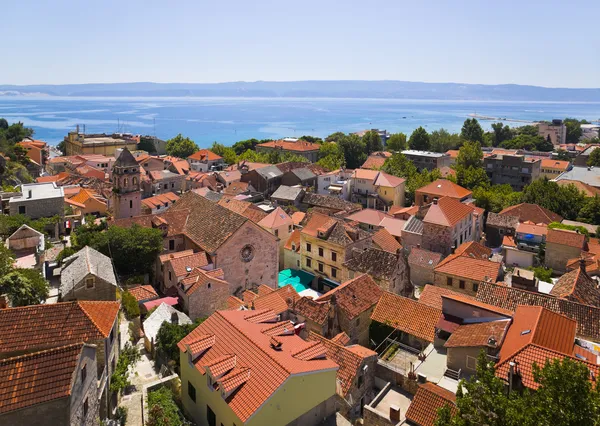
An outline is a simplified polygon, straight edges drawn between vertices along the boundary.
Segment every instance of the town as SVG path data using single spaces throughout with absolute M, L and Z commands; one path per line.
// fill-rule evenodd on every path
M 73 128 L 56 147 L 35 138 L 32 129 L 0 119 L 0 425 L 367 425 L 592 425 L 600 423 L 600 124 L 568 118 L 510 126 L 498 121 L 486 132 L 476 118 L 468 117 L 459 133 L 418 128 L 408 135 L 376 129 L 318 137 L 308 135 L 274 140 L 245 140 L 228 147 L 216 142 L 207 150 L 180 134 L 166 141 L 153 136 L 124 133 L 86 134 L 82 124 Z

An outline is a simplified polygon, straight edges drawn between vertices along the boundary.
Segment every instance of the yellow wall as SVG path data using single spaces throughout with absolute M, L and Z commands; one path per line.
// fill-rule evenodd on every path
M 555 178 L 565 171 L 563 170 L 551 168 L 543 167 L 541 169 L 540 178 L 546 177 L 546 178 L 550 180 Z
M 335 370 L 289 377 L 280 387 L 246 423 L 242 423 L 227 404 L 218 391 L 211 391 L 207 385 L 207 376 L 202 374 L 192 365 L 188 361 L 188 356 L 185 352 L 180 355 L 182 390 L 182 399 L 185 411 L 192 416 L 198 425 L 207 425 L 207 404 L 216 413 L 216 424 L 242 426 L 240 425 L 261 426 L 265 425 L 274 426 L 287 424 L 335 394 L 336 376 Z M 196 399 L 195 403 L 188 397 L 188 380 L 196 388 Z
M 132 151 L 137 149 L 137 144 L 134 142 L 121 143 L 99 144 L 82 145 L 82 143 L 72 138 L 66 140 L 66 155 L 71 156 L 69 155 L 88 154 L 101 154 L 109 157 L 113 157 L 116 150 L 125 147 Z
M 301 233 L 301 269 L 321 275 L 325 275 L 332 280 L 340 282 L 343 280 L 343 265 L 346 253 L 344 248 L 321 239 L 307 235 Z M 337 268 L 337 276 L 333 277 L 331 274 L 331 267 Z M 306 266 L 306 257 L 310 257 L 312 261 L 311 267 Z M 324 264 L 323 272 L 319 271 L 318 266 L 319 262 Z M 337 255 L 337 259 L 335 262 L 331 258 L 333 250 Z M 309 253 L 306 249 L 306 243 L 310 243 L 312 247 Z M 323 257 L 319 256 L 319 247 L 323 247 Z
M 405 184 L 401 184 L 394 188 L 383 186 L 377 186 L 377 192 L 380 197 L 387 202 L 397 206 L 404 206 L 405 198 L 404 192 L 405 192 Z

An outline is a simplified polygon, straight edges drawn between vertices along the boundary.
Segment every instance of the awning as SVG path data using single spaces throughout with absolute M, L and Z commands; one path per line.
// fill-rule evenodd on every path
M 154 300 L 143 303 L 142 306 L 148 311 L 155 307 L 156 307 L 163 303 L 168 304 L 166 305 L 174 306 L 178 304 L 178 299 L 174 297 L 166 297 Z

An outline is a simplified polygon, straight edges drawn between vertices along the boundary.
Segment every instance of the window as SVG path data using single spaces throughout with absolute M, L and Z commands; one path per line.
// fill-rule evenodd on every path
M 112 343 L 114 339 L 114 329 L 115 328 L 111 329 L 110 336 L 110 343 Z
M 477 360 L 475 357 L 467 356 L 466 357 L 466 368 L 474 371 L 476 370 Z
M 337 278 L 337 270 L 335 268 L 331 268 L 331 274 L 333 278 Z
M 363 383 L 363 377 L 364 376 L 360 375 L 358 377 L 357 387 L 360 388 L 361 388 L 361 387 Z
M 356 326 L 357 328 L 360 324 L 360 318 L 357 318 L 356 321 Z
M 169 250 L 174 250 L 175 248 L 175 242 L 172 238 L 170 241 L 169 239 Z
M 318 268 L 319 272 L 323 272 L 324 268 L 322 263 L 318 263 Z
M 133 207 L 133 202 L 131 199 L 129 205 L 130 205 L 130 209 L 134 208 Z
M 275 235 L 277 238 L 279 236 L 279 232 L 276 228 L 274 236 Z
M 208 425 L 211 426 L 216 426 L 216 415 L 209 405 L 207 405 L 207 417 Z
M 306 266 L 308 267 L 312 267 L 312 263 L 310 258 L 307 258 L 306 261 Z
M 300 268 L 300 261 L 298 258 L 297 263 L 297 267 Z
M 447 277 L 447 284 L 448 286 L 452 286 L 452 279 L 451 277 Z
M 114 372 L 116 367 L 116 363 L 114 355 L 111 362 L 111 371 Z
M 85 280 L 86 288 L 90 289 L 93 288 L 94 288 L 94 277 L 87 277 Z
M 463 280 L 459 280 L 459 287 L 460 289 L 464 289 L 465 287 L 465 281 Z
M 324 249 L 321 247 L 318 248 L 318 253 L 320 257 L 323 257 L 324 253 Z
M 172 275 L 170 270 L 168 274 L 169 280 L 170 282 L 172 279 Z
M 473 292 L 477 292 L 478 290 L 478 285 L 479 287 L 478 283 L 473 283 L 472 289 L 473 287 Z
M 194 386 L 188 380 L 188 395 L 190 399 L 194 402 L 196 402 L 196 390 Z
M 306 243 L 306 251 L 310 252 L 312 251 L 312 247 L 310 243 Z
M 84 384 L 87 377 L 87 365 L 84 365 L 81 370 L 81 380 Z
M 174 186 L 174 183 L 171 183 L 171 188 L 174 188 L 175 184 Z
M 288 228 L 288 232 L 289 232 L 291 233 L 293 229 L 293 225 L 289 225 Z
M 86 398 L 83 405 L 83 416 L 86 417 L 87 417 L 88 411 L 89 409 L 88 398 Z
M 332 252 L 331 255 L 332 262 L 333 260 L 334 262 L 337 261 L 337 254 L 336 252 Z
M 164 188 L 165 190 L 168 189 L 168 184 L 164 184 Z
M 19 206 L 19 214 L 26 214 L 26 206 Z

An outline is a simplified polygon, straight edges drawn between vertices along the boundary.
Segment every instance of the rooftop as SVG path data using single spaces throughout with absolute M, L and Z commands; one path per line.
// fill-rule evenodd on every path
M 570 170 L 565 172 L 555 178 L 556 181 L 565 180 L 563 179 L 579 181 L 587 184 L 593 187 L 600 188 L 600 167 L 585 167 L 575 166 Z
M 302 152 L 318 151 L 321 145 L 308 142 L 300 139 L 290 138 L 286 138 L 281 140 L 271 141 L 257 145 L 257 147 L 262 147 L 266 148 L 279 149 L 291 151 Z
M 431 183 L 416 190 L 417 193 L 424 193 L 434 195 L 440 197 L 448 196 L 449 197 L 461 200 L 469 197 L 472 195 L 472 191 L 462 187 L 448 180 L 444 179 L 438 179 Z
M 450 409 L 453 416 L 457 411 L 455 404 L 456 398 L 455 394 L 435 384 L 429 382 L 420 385 L 406 413 L 406 419 L 415 424 L 422 426 L 434 426 L 438 414 L 438 410 L 447 405 Z
M 95 276 L 116 287 L 117 282 L 111 259 L 103 254 L 88 246 L 74 254 L 64 259 L 61 274 L 61 280 L 60 291 L 61 295 L 65 296 L 77 286 L 82 284 L 83 280 L 90 274 Z
M 177 319 L 177 324 L 181 325 L 188 324 L 192 324 L 191 319 L 184 313 L 179 311 L 165 303 L 161 303 L 143 322 L 143 328 L 145 336 L 147 337 L 150 342 L 155 341 L 159 330 L 161 326 L 164 322 L 175 323 L 173 320 L 176 315 Z
M 337 306 L 345 312 L 348 319 L 351 320 L 372 307 L 378 302 L 382 293 L 381 289 L 369 275 L 364 274 L 347 281 L 336 287 L 323 295 L 315 301 L 322 302 L 330 301 L 334 296 L 336 301 Z
M 584 268 L 580 267 L 572 271 L 566 273 L 559 278 L 550 292 L 550 295 L 571 300 L 580 303 L 595 306 L 600 306 L 600 292 L 597 282 L 589 276 Z
M 549 224 L 552 222 L 561 222 L 563 218 L 547 209 L 535 204 L 526 203 L 522 203 L 517 205 L 511 206 L 501 211 L 498 215 L 516 216 L 520 222 L 524 222 L 528 221 L 537 224 Z
M 21 184 L 21 195 L 12 197 L 9 199 L 9 203 L 13 203 L 25 201 L 32 201 L 56 198 L 64 198 L 64 191 L 62 187 L 57 186 L 55 182 L 49 182 L 45 183 L 39 183 Z
M 549 229 L 547 235 L 546 242 L 551 243 L 569 246 L 571 247 L 583 249 L 585 245 L 585 235 L 575 231 L 559 229 Z
M 385 228 L 375 232 L 372 236 L 372 240 L 375 246 L 381 249 L 390 253 L 397 253 L 402 247 L 390 232 Z
M 419 302 L 437 309 L 442 310 L 442 296 L 452 295 L 465 297 L 474 300 L 475 298 L 452 290 L 448 288 L 443 287 L 439 287 L 431 284 L 427 284 L 421 292 L 418 300 Z
M 448 155 L 447 153 L 441 153 L 425 151 L 413 150 L 406 150 L 401 152 L 403 153 L 401 154 L 412 156 L 419 156 L 433 158 L 439 158 L 444 157 Z
M 138 303 L 142 301 L 158 298 L 158 295 L 155 289 L 150 285 L 141 285 L 133 287 L 126 290 L 135 298 Z
M 220 160 L 223 158 L 218 155 L 207 149 L 202 149 L 189 156 L 188 159 L 192 160 L 205 161 L 215 161 Z
M 397 254 L 372 247 L 364 250 L 353 249 L 351 258 L 343 264 L 348 269 L 352 271 L 368 274 L 377 279 L 383 279 L 388 280 L 393 278 L 395 270 L 399 260 Z
M 422 222 L 435 224 L 443 226 L 453 227 L 472 213 L 473 209 L 469 206 L 453 198 L 447 196 L 441 198 L 432 204 L 429 209 Z
M 284 185 L 280 185 L 277 189 L 271 196 L 272 199 L 278 200 L 293 201 L 297 201 L 303 194 L 305 190 L 301 187 L 292 187 Z

